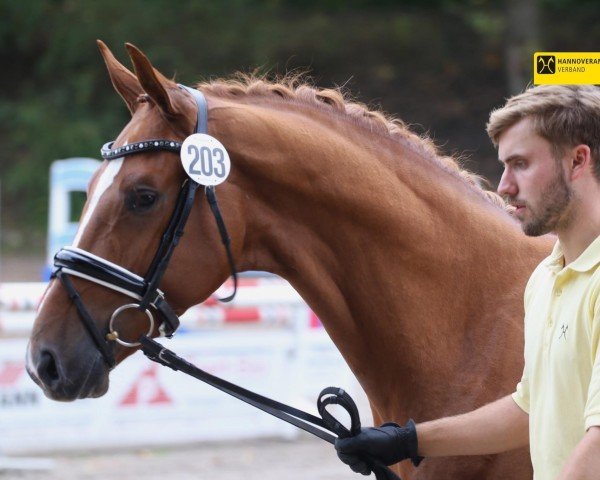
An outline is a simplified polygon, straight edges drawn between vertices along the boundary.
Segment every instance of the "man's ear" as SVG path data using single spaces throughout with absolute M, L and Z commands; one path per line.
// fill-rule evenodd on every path
M 587 171 L 592 169 L 592 164 L 591 151 L 588 145 L 584 144 L 581 144 L 574 147 L 570 150 L 570 160 L 569 158 L 570 176 L 571 180 L 575 180 L 579 178 Z

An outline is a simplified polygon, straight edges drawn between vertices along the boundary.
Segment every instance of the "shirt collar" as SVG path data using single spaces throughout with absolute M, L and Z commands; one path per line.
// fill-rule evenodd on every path
M 564 268 L 583 273 L 595 268 L 600 262 L 600 235 L 584 250 L 581 255 L 570 264 L 564 267 L 564 256 L 562 248 L 558 239 L 555 244 L 552 252 L 548 258 L 546 264 L 549 269 L 556 273 L 560 272 Z

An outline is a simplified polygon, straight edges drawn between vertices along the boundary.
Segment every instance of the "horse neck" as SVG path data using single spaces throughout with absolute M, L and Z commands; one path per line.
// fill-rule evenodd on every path
M 508 300 L 515 303 L 528 275 L 544 247 L 527 241 L 513 221 L 457 176 L 399 142 L 368 133 L 363 128 L 318 111 L 308 116 L 257 107 L 247 122 L 235 122 L 236 131 L 224 132 L 235 160 L 236 175 L 231 179 L 244 197 L 245 235 L 241 263 L 244 269 L 262 269 L 276 273 L 289 280 L 319 317 L 376 407 L 384 412 L 392 402 L 410 409 L 407 399 L 426 383 L 456 374 L 464 365 L 464 337 L 488 334 L 485 312 L 497 310 Z M 403 380 L 405 388 L 385 388 L 391 374 Z M 519 344 L 520 330 L 512 328 L 514 341 Z

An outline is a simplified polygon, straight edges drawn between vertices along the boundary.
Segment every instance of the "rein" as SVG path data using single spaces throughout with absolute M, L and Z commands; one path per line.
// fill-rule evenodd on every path
M 335 443 L 336 436 L 342 438 L 358 434 L 361 430 L 359 414 L 355 403 L 345 390 L 334 387 L 325 388 L 318 397 L 317 406 L 321 418 L 242 388 L 208 373 L 189 363 L 150 338 L 156 328 L 152 310 L 158 311 L 162 319 L 158 329 L 161 336 L 172 337 L 181 322 L 166 300 L 159 286 L 173 253 L 179 242 L 192 209 L 200 184 L 188 177 L 183 183 L 171 218 L 148 270 L 144 278 L 103 258 L 76 247 L 64 247 L 55 256 L 52 277 L 59 279 L 75 306 L 84 325 L 110 369 L 116 364 L 111 341 L 127 347 L 141 346 L 143 353 L 151 360 L 174 370 L 179 370 L 259 409 L 310 433 L 331 444 Z M 70 275 L 75 276 L 128 296 L 137 302 L 123 305 L 113 312 L 106 333 L 101 332 L 70 279 Z M 153 151 L 181 152 L 182 142 L 165 139 L 149 139 L 112 149 L 113 141 L 102 146 L 101 155 L 107 161 L 138 153 Z M 149 322 L 149 330 L 136 342 L 129 342 L 120 338 L 114 324 L 119 315 L 129 309 L 137 309 L 145 313 Z M 205 195 L 216 222 L 234 280 L 234 290 L 231 295 L 220 300 L 224 302 L 232 301 L 237 291 L 237 272 L 231 249 L 231 241 L 219 209 L 214 186 L 205 186 Z M 195 133 L 207 133 L 208 116 L 206 100 L 201 91 L 178 85 L 194 97 L 198 110 Z M 388 467 L 373 458 L 367 458 L 367 462 L 378 480 L 401 480 Z M 351 428 L 347 428 L 338 421 L 326 410 L 327 405 L 338 404 L 350 414 Z
M 180 371 L 197 379 L 269 414 L 324 440 L 334 445 L 336 437 L 343 438 L 356 435 L 362 430 L 357 406 L 349 394 L 339 387 L 328 387 L 322 390 L 317 399 L 317 408 L 321 418 L 248 390 L 211 374 L 193 365 L 152 339 L 143 335 L 140 339 L 142 352 L 151 360 L 176 371 Z M 364 458 L 366 462 L 374 473 L 377 480 L 402 480 L 385 465 L 374 458 Z M 326 406 L 335 404 L 340 405 L 350 414 L 351 426 L 349 430 L 327 411 Z

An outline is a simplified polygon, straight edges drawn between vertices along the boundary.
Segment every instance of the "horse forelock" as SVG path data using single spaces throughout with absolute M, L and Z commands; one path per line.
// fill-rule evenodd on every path
M 290 74 L 274 80 L 252 74 L 237 73 L 231 78 L 226 79 L 220 78 L 198 84 L 196 88 L 219 97 L 241 99 L 261 98 L 305 104 L 344 117 L 373 134 L 383 135 L 402 144 L 420 156 L 459 177 L 472 188 L 480 193 L 492 203 L 510 211 L 504 199 L 496 193 L 485 189 L 487 182 L 484 178 L 462 167 L 458 158 L 441 154 L 433 141 L 425 135 L 419 135 L 411 130 L 407 124 L 400 119 L 389 115 L 381 110 L 369 108 L 366 104 L 354 100 L 347 91 L 341 88 L 329 89 L 315 87 L 308 82 L 303 74 Z

